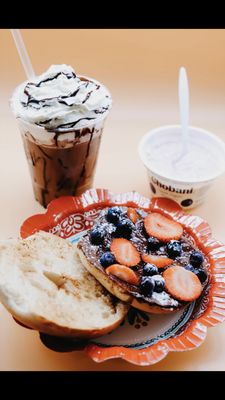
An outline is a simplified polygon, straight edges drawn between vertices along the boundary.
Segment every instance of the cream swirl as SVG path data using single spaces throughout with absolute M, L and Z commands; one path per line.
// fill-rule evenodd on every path
M 109 92 L 103 85 L 96 81 L 88 78 L 78 77 L 75 73 L 72 67 L 65 65 L 52 65 L 46 72 L 30 81 L 26 81 L 16 89 L 12 98 L 11 103 L 14 112 L 16 116 L 28 122 L 42 126 L 47 130 L 65 131 L 69 129 L 78 129 L 97 119 L 107 113 L 111 106 L 112 100 Z

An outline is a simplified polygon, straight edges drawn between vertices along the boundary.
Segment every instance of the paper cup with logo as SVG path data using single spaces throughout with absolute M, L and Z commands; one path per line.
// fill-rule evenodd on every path
M 106 118 L 108 115 L 109 109 L 103 114 L 91 121 L 87 120 L 86 124 L 79 128 L 72 128 L 61 131 L 53 130 L 49 131 L 38 125 L 29 122 L 17 117 L 17 121 L 22 138 L 27 159 L 35 198 L 42 206 L 47 207 L 50 201 L 61 196 L 75 195 L 79 195 L 88 189 L 92 187 L 102 134 Z M 83 77 L 86 80 L 94 81 L 103 87 L 99 82 L 91 78 Z M 13 106 L 13 102 L 11 99 L 11 109 L 16 116 L 16 111 Z M 20 86 L 15 91 L 12 97 L 17 96 Z
M 181 140 L 181 127 L 178 125 L 172 125 L 168 126 L 164 126 L 151 130 L 144 135 L 139 144 L 139 154 L 141 159 L 147 170 L 148 178 L 151 191 L 153 196 L 158 196 L 170 198 L 174 200 L 178 203 L 185 209 L 190 209 L 195 207 L 204 202 L 208 191 L 215 179 L 225 171 L 225 143 L 212 133 L 204 129 L 190 126 L 189 129 L 189 142 L 199 148 L 199 152 L 208 152 L 217 163 L 216 169 L 212 168 L 207 163 L 204 170 L 204 164 L 200 176 L 196 170 L 196 176 L 191 176 L 189 180 L 186 173 L 178 179 L 170 174 L 171 172 L 165 169 L 162 173 L 162 168 L 159 170 L 149 156 L 152 146 L 159 146 L 163 144 L 179 141 Z M 163 163 L 163 154 L 160 162 Z

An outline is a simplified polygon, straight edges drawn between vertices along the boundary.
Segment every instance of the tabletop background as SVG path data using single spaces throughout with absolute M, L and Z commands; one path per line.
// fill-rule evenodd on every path
M 114 102 L 113 107 L 105 127 L 95 178 L 95 187 L 107 188 L 115 192 L 121 192 L 135 189 L 143 195 L 150 196 L 146 173 L 138 156 L 137 147 L 139 141 L 146 131 L 159 125 L 179 123 L 177 85 L 179 66 L 185 66 L 188 72 L 190 89 L 190 124 L 208 129 L 225 141 L 225 30 L 160 30 L 54 30 L 21 30 L 36 73 L 41 74 L 52 64 L 63 63 L 72 65 L 77 73 L 93 77 L 102 82 L 110 89 Z M 96 364 L 86 356 L 84 352 L 56 353 L 44 347 L 38 337 L 38 333 L 24 329 L 16 324 L 0 304 L 0 370 L 178 370 L 225 370 L 225 324 L 210 329 L 206 339 L 200 348 L 189 352 L 171 353 L 163 360 L 154 366 L 140 367 L 118 360 L 113 360 L 100 364 Z M 10 111 L 8 102 L 14 88 L 26 78 L 9 30 L 0 30 L 0 235 L 0 239 L 18 236 L 20 224 L 30 215 L 45 211 L 33 198 L 30 178 L 20 136 L 13 116 Z M 210 192 L 206 203 L 193 211 L 210 222 L 214 237 L 225 242 L 224 216 L 225 212 L 225 175 L 217 180 Z

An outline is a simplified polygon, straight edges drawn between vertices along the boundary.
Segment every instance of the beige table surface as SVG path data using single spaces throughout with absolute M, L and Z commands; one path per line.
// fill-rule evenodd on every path
M 211 130 L 225 141 L 225 81 L 224 77 L 225 65 L 225 30 L 219 30 L 36 30 L 21 30 L 37 73 L 41 73 L 52 63 L 69 63 L 80 73 L 91 76 L 104 82 L 112 92 L 114 105 L 106 125 L 100 152 L 95 179 L 95 186 L 107 188 L 116 192 L 121 192 L 134 189 L 146 196 L 150 195 L 146 175 L 137 153 L 137 146 L 140 139 L 147 130 L 160 125 L 178 123 L 177 80 L 178 69 L 182 64 L 188 68 L 191 92 L 191 124 Z M 16 324 L 0 304 L 0 370 L 150 370 L 225 370 L 225 324 L 210 329 L 204 343 L 197 350 L 181 353 L 172 353 L 156 365 L 142 368 L 117 359 L 98 364 L 89 359 L 84 352 L 56 353 L 44 347 L 38 338 L 38 333 L 24 329 Z M 8 100 L 14 87 L 25 79 L 24 73 L 8 30 L 0 30 L 1 59 L 0 64 L 0 239 L 17 236 L 21 222 L 30 215 L 45 211 L 34 200 L 26 161 L 17 127 L 8 105 Z M 217 180 L 210 192 L 206 203 L 193 211 L 210 222 L 214 236 L 225 243 L 225 175 Z

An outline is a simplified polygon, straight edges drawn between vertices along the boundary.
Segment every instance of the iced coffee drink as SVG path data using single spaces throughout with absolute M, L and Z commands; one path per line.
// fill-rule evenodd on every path
M 11 107 L 18 121 L 30 170 L 35 197 L 45 208 L 52 199 L 67 195 L 78 195 L 92 186 L 98 154 L 104 123 L 112 102 L 110 93 L 102 84 L 93 79 L 76 75 L 73 69 L 66 65 L 53 65 L 43 74 L 34 78 L 31 82 L 26 81 L 15 90 L 11 100 Z

